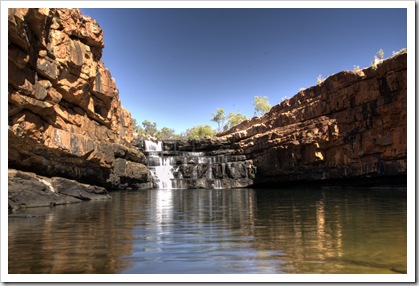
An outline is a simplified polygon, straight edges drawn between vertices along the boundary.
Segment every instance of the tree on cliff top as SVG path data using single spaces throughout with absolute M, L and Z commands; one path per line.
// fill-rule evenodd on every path
M 216 132 L 208 125 L 199 125 L 191 128 L 186 131 L 186 136 L 184 136 L 188 139 L 199 139 L 208 136 L 214 136 Z
M 159 141 L 160 140 L 174 139 L 176 135 L 175 134 L 175 130 L 170 128 L 164 127 L 158 131 L 156 135 L 156 137 Z
M 255 105 L 255 115 L 260 116 L 261 116 L 268 112 L 271 108 L 271 106 L 268 100 L 267 96 L 255 96 L 253 102 L 254 107 Z
M 373 70 L 377 69 L 377 66 L 383 61 L 384 53 L 384 52 L 381 48 L 376 54 L 374 57 L 374 58 L 371 65 Z
M 224 109 L 222 108 L 217 108 L 217 112 L 216 113 L 212 112 L 213 118 L 210 120 L 217 123 L 218 125 L 218 131 L 221 131 L 221 127 L 223 126 L 226 119 L 226 117 L 224 113 Z
M 133 132 L 136 133 L 141 133 L 142 129 L 141 126 L 139 126 L 137 121 L 134 117 L 132 121 Z
M 229 113 L 227 117 L 228 118 L 227 121 L 226 125 L 224 126 L 224 130 L 227 130 L 236 125 L 237 125 L 245 120 L 249 119 L 243 114 L 239 112 L 237 113 Z
M 159 130 L 156 123 L 145 120 L 142 123 L 143 128 L 138 124 L 136 119 L 133 119 L 133 130 L 138 138 L 146 140 L 155 139 L 159 140 L 170 139 L 174 139 L 175 135 L 175 133 L 174 129 L 172 129 L 165 127 Z
M 158 131 L 156 122 L 151 122 L 147 120 L 144 120 L 142 123 L 144 129 L 146 133 L 152 137 L 154 137 L 156 136 Z

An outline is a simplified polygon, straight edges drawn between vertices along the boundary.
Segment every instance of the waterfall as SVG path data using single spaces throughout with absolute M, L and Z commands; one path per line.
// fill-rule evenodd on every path
M 204 148 L 195 142 L 189 143 L 191 141 L 160 141 L 156 142 L 145 140 L 141 150 L 147 157 L 148 161 L 147 165 L 150 170 L 157 188 L 162 189 L 191 189 L 200 188 L 217 189 L 244 187 L 252 185 L 255 171 L 251 160 L 247 160 L 244 155 L 234 155 L 231 149 L 217 146 L 219 149 L 206 145 Z M 186 142 L 190 144 L 190 148 L 183 147 Z
M 215 181 L 214 179 L 214 189 L 220 189 L 224 188 L 222 186 L 222 184 L 220 179 L 216 179 Z
M 172 189 L 172 181 L 173 177 L 172 168 L 170 161 L 164 160 L 161 154 L 163 150 L 162 146 L 164 145 L 162 141 L 155 142 L 146 140 L 144 142 L 145 150 L 148 154 L 148 166 L 152 172 L 155 181 L 159 189 Z
M 157 152 L 162 151 L 162 141 L 158 141 L 157 143 L 153 141 L 147 140 L 145 140 L 145 151 L 155 151 Z
M 172 179 L 174 179 L 172 171 L 172 166 L 168 165 L 162 165 L 160 166 L 156 166 L 155 169 L 156 180 L 155 180 L 159 187 L 159 189 L 172 189 Z

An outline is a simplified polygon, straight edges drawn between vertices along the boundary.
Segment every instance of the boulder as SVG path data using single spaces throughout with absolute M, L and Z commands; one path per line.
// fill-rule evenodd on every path
M 9 214 L 21 208 L 34 207 L 46 207 L 74 203 L 89 200 L 98 200 L 109 199 L 111 198 L 106 190 L 101 187 L 78 183 L 77 181 L 56 177 L 50 178 L 38 175 L 34 173 L 9 169 L 8 174 L 8 196 Z

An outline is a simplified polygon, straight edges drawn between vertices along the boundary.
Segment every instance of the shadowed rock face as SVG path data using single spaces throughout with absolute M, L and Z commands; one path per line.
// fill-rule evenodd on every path
M 8 9 L 8 114 L 9 168 L 33 172 L 39 175 L 62 177 L 111 189 L 144 188 L 152 187 L 150 172 L 144 165 L 146 157 L 129 143 L 133 138 L 131 114 L 121 106 L 117 86 L 109 71 L 101 60 L 102 50 L 104 46 L 102 30 L 96 21 L 81 14 L 78 9 Z
M 75 181 L 57 177 L 49 178 L 37 175 L 35 173 L 25 172 L 9 169 L 8 174 L 8 184 L 9 192 L 8 197 L 9 213 L 13 212 L 21 208 L 32 207 L 42 207 L 73 203 L 84 201 L 109 199 L 111 198 L 103 187 L 93 186 L 79 183 Z
M 369 68 L 355 72 L 345 71 L 332 75 L 320 84 L 301 91 L 293 97 L 275 106 L 264 116 L 250 119 L 217 136 L 228 141 L 240 152 L 251 158 L 258 169 L 257 183 L 274 183 L 278 185 L 285 182 L 339 180 L 346 179 L 354 185 L 360 180 L 364 182 L 392 180 L 396 178 L 406 181 L 407 167 L 407 67 L 407 54 L 404 53 L 384 61 L 375 69 Z

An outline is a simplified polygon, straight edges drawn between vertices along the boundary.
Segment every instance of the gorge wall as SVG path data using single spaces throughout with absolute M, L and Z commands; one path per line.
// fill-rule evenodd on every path
M 101 59 L 104 46 L 102 30 L 96 21 L 81 14 L 78 9 L 8 9 L 8 120 L 9 212 L 25 206 L 64 204 L 84 200 L 109 198 L 106 189 L 144 189 L 156 187 L 146 156 L 141 151 L 147 151 L 133 141 L 132 120 L 129 112 L 122 107 L 115 82 Z M 402 53 L 381 63 L 375 69 L 371 67 L 353 72 L 345 71 L 331 76 L 320 84 L 301 91 L 293 97 L 275 106 L 265 116 L 252 118 L 218 135 L 219 138 L 198 140 L 198 145 L 191 146 L 184 142 L 166 142 L 165 159 L 173 161 L 174 181 L 186 188 L 205 187 L 229 188 L 268 184 L 280 186 L 290 182 L 322 182 L 347 179 L 352 182 L 399 181 L 406 181 L 407 167 L 407 99 L 406 75 L 407 55 Z M 207 160 L 197 155 L 180 155 L 178 151 L 189 152 L 206 152 Z
M 32 173 L 29 177 L 21 175 L 27 179 L 38 178 L 41 183 L 48 181 L 39 176 L 63 178 L 109 189 L 146 188 L 152 187 L 150 172 L 145 165 L 145 156 L 130 144 L 133 138 L 131 114 L 121 106 L 117 87 L 109 71 L 101 60 L 103 47 L 103 31 L 95 20 L 82 15 L 78 9 L 8 9 L 8 160 L 9 168 Z M 20 172 L 9 171 L 9 200 L 14 185 L 13 181 Z M 49 190 L 49 180 L 42 190 Z
M 220 137 L 230 142 L 237 152 L 245 155 L 252 160 L 258 171 L 255 184 L 280 186 L 293 182 L 334 182 L 340 184 L 363 184 L 383 182 L 406 182 L 407 164 L 407 53 L 401 53 L 380 63 L 376 68 L 371 67 L 353 72 L 345 71 L 332 75 L 318 85 L 302 90 L 293 97 L 275 106 L 263 116 L 250 119 L 218 135 Z

